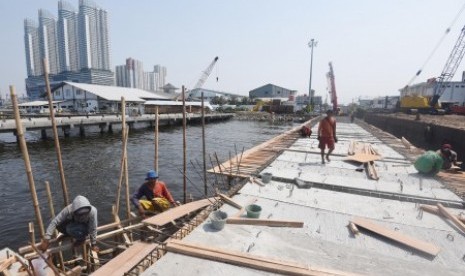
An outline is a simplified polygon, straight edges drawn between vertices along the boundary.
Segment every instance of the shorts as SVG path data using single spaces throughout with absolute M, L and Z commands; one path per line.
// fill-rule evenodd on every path
M 320 139 L 318 147 L 323 150 L 324 150 L 326 146 L 328 149 L 333 150 L 335 147 L 335 141 L 333 137 L 320 137 Z

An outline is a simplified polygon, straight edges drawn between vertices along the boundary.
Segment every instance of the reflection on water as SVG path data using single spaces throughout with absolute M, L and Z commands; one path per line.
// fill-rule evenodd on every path
M 79 194 L 87 197 L 99 209 L 99 225 L 111 222 L 110 212 L 111 206 L 115 202 L 117 185 L 120 172 L 121 136 L 117 129 L 114 134 L 100 134 L 97 129 L 85 138 L 73 137 L 61 140 L 62 155 L 70 200 Z M 28 243 L 27 223 L 35 219 L 23 160 L 18 146 L 12 134 L 0 134 L 0 206 L 0 221 L 2 225 L 0 229 L 0 248 L 7 246 L 15 249 Z M 207 168 L 211 167 L 208 156 L 216 152 L 221 162 L 231 154 L 232 156 L 273 137 L 292 127 L 291 124 L 271 125 L 267 122 L 243 121 L 232 120 L 227 122 L 208 124 L 206 128 L 207 158 Z M 63 207 L 62 193 L 53 140 L 41 141 L 39 132 L 27 132 L 28 146 L 35 182 L 44 223 L 48 224 L 50 216 L 44 182 L 50 181 L 56 213 Z M 160 129 L 159 169 L 160 179 L 166 182 L 175 199 L 182 201 L 183 197 L 182 191 L 183 179 L 178 169 L 182 169 L 182 127 L 172 127 Z M 144 180 L 146 171 L 154 167 L 154 132 L 147 129 L 130 132 L 128 144 L 128 163 L 130 188 L 131 194 Z M 188 176 L 192 183 L 188 182 L 187 192 L 198 198 L 203 190 L 203 182 L 199 175 L 202 159 L 201 126 L 187 126 L 187 155 L 189 167 Z M 125 210 L 123 192 L 122 209 Z M 197 168 L 193 170 L 190 160 Z

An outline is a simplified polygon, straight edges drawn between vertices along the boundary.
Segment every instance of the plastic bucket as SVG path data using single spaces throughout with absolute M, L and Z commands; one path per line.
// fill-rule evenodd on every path
M 261 177 L 262 177 L 262 182 L 265 183 L 269 183 L 271 181 L 272 177 L 272 173 L 265 172 L 267 173 L 263 173 Z
M 223 229 L 226 222 L 227 217 L 228 217 L 227 213 L 226 213 L 222 211 L 218 210 L 213 212 L 212 212 L 210 216 L 211 226 L 214 229 L 219 230 Z
M 261 206 L 255 204 L 251 204 L 246 206 L 247 217 L 252 218 L 259 218 L 260 214 L 262 209 Z

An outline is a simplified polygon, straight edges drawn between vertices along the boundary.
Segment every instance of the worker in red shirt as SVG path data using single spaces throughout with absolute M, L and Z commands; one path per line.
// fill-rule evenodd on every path
M 140 215 L 144 217 L 147 210 L 153 213 L 157 213 L 162 212 L 171 207 L 171 205 L 176 206 L 180 205 L 173 199 L 171 194 L 167 188 L 165 183 L 159 180 L 158 179 L 158 175 L 156 171 L 150 170 L 147 174 L 145 181 L 133 195 L 131 199 L 132 202 L 138 210 Z M 147 199 L 142 199 L 144 197 Z
M 331 110 L 326 111 L 327 116 L 320 121 L 318 128 L 318 134 L 317 138 L 319 141 L 319 146 L 318 146 L 321 150 L 321 154 L 322 164 L 325 164 L 325 148 L 327 147 L 329 150 L 326 156 L 326 161 L 330 162 L 329 156 L 335 148 L 335 143 L 337 143 L 336 130 L 336 121 L 333 115 L 333 111 Z

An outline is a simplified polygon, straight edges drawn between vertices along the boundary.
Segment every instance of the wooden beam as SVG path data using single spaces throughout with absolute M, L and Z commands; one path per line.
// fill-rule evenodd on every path
M 142 221 L 144 224 L 148 224 L 160 227 L 167 224 L 188 214 L 210 205 L 218 199 L 212 197 L 212 198 L 205 199 L 192 202 L 175 207 L 161 213 L 152 217 L 146 219 Z
M 456 216 L 451 213 L 440 203 L 438 203 L 437 206 L 439 210 L 441 213 L 442 214 L 454 223 L 461 231 L 465 233 L 465 225 L 459 220 L 458 220 Z
M 238 209 L 241 209 L 242 207 L 242 206 L 234 201 L 229 197 L 225 195 L 220 193 L 221 194 L 218 194 L 221 199 L 226 203 Z
M 370 231 L 378 234 L 392 240 L 407 246 L 429 255 L 436 256 L 441 249 L 433 244 L 422 241 L 411 237 L 393 230 L 388 229 L 376 224 L 369 220 L 362 218 L 355 218 L 350 221 L 358 226 Z
M 420 205 L 420 209 L 421 209 L 427 212 L 441 216 L 442 216 L 442 214 L 436 206 L 426 205 Z M 457 219 L 458 219 L 463 223 L 465 223 L 465 218 L 458 215 L 456 215 Z
M 0 263 L 0 272 L 3 272 L 5 270 L 14 263 L 16 262 L 16 256 L 13 256 L 9 258 L 4 260 Z
M 291 221 L 277 220 L 259 219 L 243 218 L 231 217 L 226 220 L 226 223 L 231 224 L 253 225 L 262 226 L 281 227 L 285 227 L 302 228 L 304 224 L 303 222 L 299 221 Z
M 255 256 L 251 254 L 232 251 L 190 244 L 183 242 L 173 240 L 167 243 L 166 248 L 169 252 L 177 253 L 209 260 L 221 262 L 264 271 L 286 275 L 311 275 L 315 276 L 344 275 L 356 275 L 350 273 L 313 267 L 309 268 L 303 265 L 291 262 L 287 262 L 259 256 Z

